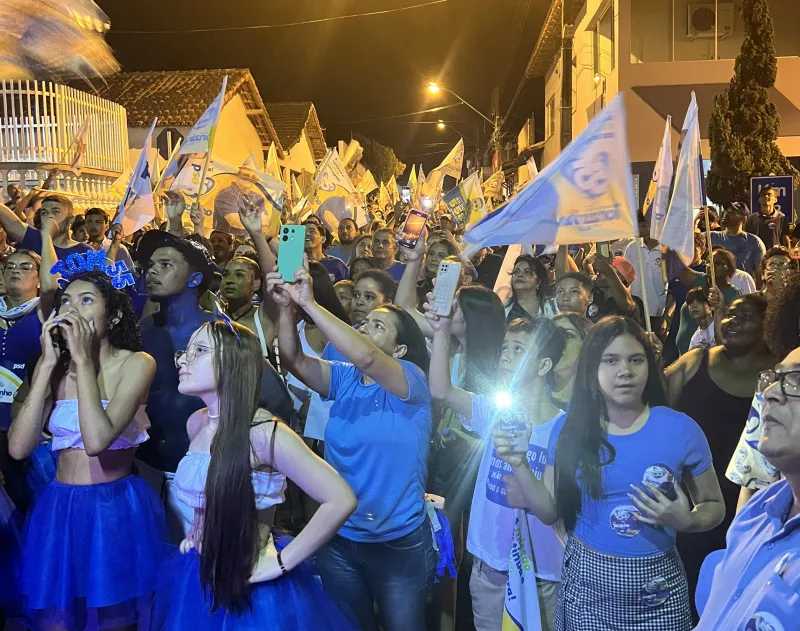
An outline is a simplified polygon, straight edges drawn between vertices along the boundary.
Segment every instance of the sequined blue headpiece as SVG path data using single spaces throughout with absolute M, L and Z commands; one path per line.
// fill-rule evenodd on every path
M 111 280 L 112 286 L 118 290 L 135 284 L 133 273 L 124 261 L 112 262 L 106 258 L 105 251 L 89 251 L 82 253 L 74 253 L 69 255 L 63 260 L 59 260 L 50 270 L 51 274 L 60 274 L 59 286 L 63 287 L 71 281 L 76 275 L 97 270 L 106 274 Z

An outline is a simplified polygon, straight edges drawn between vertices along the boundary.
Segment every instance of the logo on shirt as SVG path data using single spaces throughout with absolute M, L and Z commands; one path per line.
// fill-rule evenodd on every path
M 784 631 L 784 627 L 773 614 L 766 612 L 757 612 L 747 623 L 745 627 L 745 631 Z
M 674 485 L 675 481 L 675 477 L 671 470 L 665 465 L 660 462 L 647 468 L 644 473 L 642 480 L 643 483 L 652 485 L 657 488 L 670 499 L 674 501 L 675 495 Z
M 623 505 L 615 507 L 611 512 L 609 518 L 611 527 L 615 533 L 623 537 L 634 537 L 640 533 L 642 529 L 642 524 L 636 519 L 635 515 L 640 515 L 638 509 L 632 505 Z

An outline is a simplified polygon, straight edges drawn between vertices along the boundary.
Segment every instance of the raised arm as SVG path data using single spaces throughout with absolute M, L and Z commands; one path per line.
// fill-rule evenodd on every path
M 334 536 L 357 506 L 355 495 L 341 476 L 329 465 L 313 453 L 297 435 L 281 422 L 275 429 L 274 453 L 272 449 L 272 424 L 260 425 L 251 432 L 251 443 L 260 463 L 273 467 L 299 486 L 301 490 L 318 503 L 319 507 L 309 522 L 281 552 L 281 559 L 286 569 L 291 570 L 313 555 Z M 250 582 L 257 582 L 274 579 L 281 575 L 282 571 L 277 561 L 277 556 L 271 556 L 269 547 L 260 555 Z
M 602 274 L 607 281 L 610 297 L 613 298 L 616 304 L 627 313 L 632 313 L 636 310 L 636 305 L 631 296 L 630 290 L 625 286 L 606 258 L 601 256 L 596 256 L 589 261 L 596 269 L 597 273 Z
M 427 229 L 423 229 L 415 248 L 411 249 L 403 247 L 399 248 L 407 255 L 407 264 L 397 288 L 394 303 L 412 316 L 425 337 L 429 339 L 433 337 L 433 331 L 424 315 L 417 308 L 417 281 L 423 262 L 426 245 Z
M 451 318 L 437 316 L 431 304 L 433 295 L 429 293 L 425 305 L 425 315 L 433 332 L 432 349 L 429 373 L 429 385 L 432 397 L 451 408 L 464 418 L 468 419 L 472 418 L 472 399 L 470 393 L 452 384 L 450 376 L 450 354 Z
M 57 326 L 56 315 L 54 314 L 44 323 L 41 337 L 42 355 L 35 368 L 29 392 L 12 423 L 8 432 L 9 454 L 16 460 L 25 459 L 32 453 L 38 444 L 43 430 L 52 409 L 53 397 L 51 381 L 60 356 L 60 352 L 52 337 L 52 331 Z
M 18 215 L 4 204 L 0 203 L 0 225 L 8 235 L 12 241 L 18 243 L 22 241 L 28 227 L 26 223 L 20 219 Z M 22 206 L 22 201 L 29 199 L 26 197 L 18 204 L 18 208 Z
M 278 312 L 278 333 L 277 337 L 282 367 L 292 373 L 310 388 L 326 398 L 329 394 L 331 375 L 329 362 L 304 354 L 297 329 L 294 306 L 288 287 L 284 282 L 279 272 L 272 272 L 266 275 L 266 290 L 277 306 Z
M 182 219 L 186 205 L 182 194 L 176 191 L 166 190 L 164 194 L 165 201 L 164 206 L 168 222 L 168 232 L 180 237 L 184 236 L 184 229 L 182 223 Z
M 269 274 L 268 284 L 276 285 L 289 295 L 296 304 L 302 308 L 318 327 L 321 333 L 360 371 L 399 398 L 406 398 L 409 394 L 409 387 L 406 375 L 401 364 L 393 357 L 383 352 L 364 335 L 355 330 L 322 307 L 314 300 L 311 276 L 304 266 L 295 271 L 295 284 L 283 283 L 279 273 Z M 281 330 L 284 317 L 282 313 L 279 328 L 279 341 L 281 338 Z M 277 285 L 279 279 L 281 284 Z
M 579 270 L 577 265 L 574 260 L 570 255 L 568 250 L 568 246 L 563 245 L 558 248 L 555 260 L 555 268 L 557 280 L 561 278 L 568 273 L 578 272 Z
M 58 261 L 54 246 L 53 239 L 58 227 L 55 221 L 48 217 L 42 217 L 41 235 L 42 239 L 41 260 L 39 271 L 40 293 L 39 317 L 42 322 L 49 316 L 52 310 L 56 293 L 58 289 L 58 276 L 49 272 Z
M 118 387 L 106 409 L 102 406 L 95 362 L 92 353 L 94 329 L 79 313 L 60 314 L 61 328 L 69 346 L 71 358 L 75 365 L 79 406 L 79 427 L 87 456 L 98 456 L 107 450 L 130 423 L 140 405 L 145 402 L 156 371 L 155 362 L 151 356 L 141 352 L 131 354 L 120 368 L 125 374 L 124 387 Z

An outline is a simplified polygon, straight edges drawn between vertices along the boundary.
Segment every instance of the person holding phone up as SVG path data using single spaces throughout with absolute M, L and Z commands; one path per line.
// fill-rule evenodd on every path
M 267 275 L 267 291 L 278 306 L 278 340 L 283 366 L 327 400 L 333 401 L 325 433 L 325 459 L 354 490 L 359 507 L 317 557 L 317 566 L 325 588 L 337 603 L 342 603 L 351 610 L 363 631 L 373 631 L 378 627 L 373 609 L 376 601 L 387 631 L 424 631 L 426 594 L 437 567 L 431 527 L 427 520 L 424 496 L 431 431 L 431 397 L 427 382 L 428 356 L 424 338 L 410 314 L 388 303 L 371 311 L 358 332 L 319 305 L 314 298 L 311 276 L 305 266 L 294 270 L 294 283 L 285 283 L 280 270 Z M 323 360 L 303 353 L 295 323 L 295 308 L 299 306 L 349 363 Z

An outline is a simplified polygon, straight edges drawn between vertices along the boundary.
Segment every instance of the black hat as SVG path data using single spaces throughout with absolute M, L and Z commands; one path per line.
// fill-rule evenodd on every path
M 156 249 L 168 247 L 173 248 L 182 254 L 186 259 L 192 271 L 202 273 L 204 281 L 210 282 L 214 266 L 212 258 L 207 248 L 198 241 L 180 237 L 162 230 L 151 230 L 146 233 L 140 241 L 137 251 L 137 260 L 141 267 L 146 267 Z

